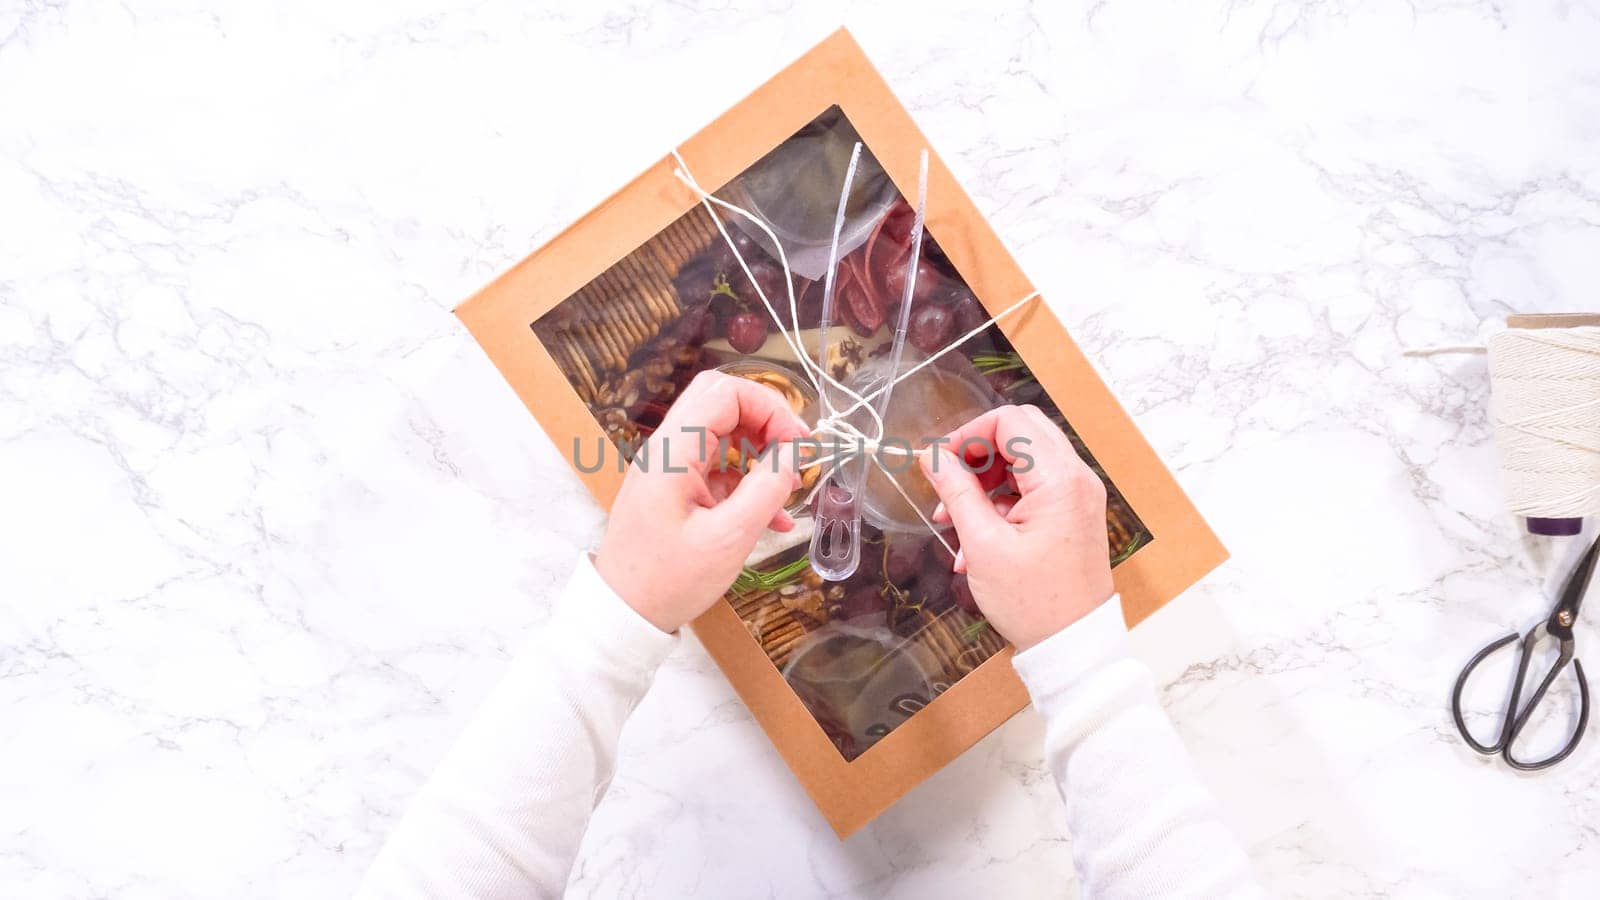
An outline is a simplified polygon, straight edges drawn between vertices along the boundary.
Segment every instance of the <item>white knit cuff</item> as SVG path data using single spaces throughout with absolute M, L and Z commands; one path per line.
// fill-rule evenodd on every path
M 1119 595 L 1115 595 L 1078 621 L 1013 657 L 1013 665 L 1036 703 L 1042 698 L 1069 689 L 1089 672 L 1106 662 L 1125 656 L 1127 652 L 1127 628 L 1122 614 Z
M 652 674 L 677 643 L 677 635 L 663 632 L 632 609 L 598 574 L 589 553 L 583 552 L 564 592 L 558 600 L 546 630 L 546 634 L 559 634 L 591 650 L 595 661 L 618 671 L 646 677 Z

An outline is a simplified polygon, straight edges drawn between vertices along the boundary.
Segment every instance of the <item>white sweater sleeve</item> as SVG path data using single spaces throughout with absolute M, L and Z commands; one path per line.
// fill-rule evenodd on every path
M 555 897 L 561 894 L 594 806 L 609 783 L 620 731 L 676 639 L 644 621 L 600 579 L 585 553 L 548 623 L 523 650 L 417 797 L 367 873 L 358 897 Z M 1070 628 L 1015 657 L 1014 663 L 1047 723 L 1046 752 L 1067 806 L 1077 868 L 1087 897 L 1258 896 L 1246 858 L 1228 831 L 1210 815 L 1208 797 L 1190 771 L 1187 755 L 1155 699 L 1148 671 L 1126 653 L 1126 632 L 1114 599 Z
M 584 553 L 547 626 L 522 651 L 412 805 L 369 870 L 358 897 L 557 897 L 562 893 L 593 807 L 609 783 L 620 731 L 676 639 L 643 620 L 603 582 Z
M 1085 898 L 1262 897 L 1242 848 L 1212 811 L 1209 795 L 1192 772 L 1189 757 L 1165 713 L 1157 703 L 1149 670 L 1128 654 L 1126 628 L 1115 597 L 1080 621 L 1014 657 L 1014 665 L 1046 723 L 1045 750 L 1067 808 L 1075 863 Z

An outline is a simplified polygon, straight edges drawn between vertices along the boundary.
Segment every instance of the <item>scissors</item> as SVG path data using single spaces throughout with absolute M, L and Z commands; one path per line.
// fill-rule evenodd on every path
M 1582 665 L 1574 656 L 1573 627 L 1577 620 L 1580 607 L 1594 571 L 1600 543 L 1598 538 L 1588 549 L 1568 579 L 1550 616 L 1529 630 L 1524 637 L 1514 632 L 1487 645 L 1469 660 L 1456 681 L 1452 697 L 1452 714 L 1461 737 L 1476 752 L 1486 755 L 1499 754 L 1514 770 L 1535 771 L 1556 765 L 1573 752 L 1584 734 L 1589 716 L 1589 691 Z M 1473 671 L 1486 657 L 1520 637 L 1521 646 L 1516 676 L 1498 738 L 1493 744 L 1481 744 L 1469 733 L 1462 713 L 1461 698 L 1465 684 Z M 1580 705 L 1577 726 L 1564 748 L 1545 759 L 1527 763 L 1512 756 L 1512 745 L 1553 682 L 1570 660 L 1573 665 L 1580 693 Z M 1557 641 L 1560 654 L 1523 708 L 1519 704 L 1532 650 L 1546 634 Z

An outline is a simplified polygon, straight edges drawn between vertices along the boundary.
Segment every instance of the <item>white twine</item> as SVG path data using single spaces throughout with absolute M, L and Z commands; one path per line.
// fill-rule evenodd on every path
M 1406 357 L 1423 358 L 1438 355 L 1467 354 L 1472 355 L 1480 355 L 1487 352 L 1487 348 L 1483 344 L 1475 345 L 1434 345 L 1404 349 L 1401 354 Z
M 1491 384 L 1490 415 L 1501 458 L 1502 478 L 1512 514 L 1537 518 L 1576 518 L 1600 513 L 1600 326 L 1542 329 L 1510 328 L 1489 338 L 1487 348 Z
M 891 483 L 939 543 L 954 557 L 955 552 L 930 517 L 925 515 L 880 458 L 880 454 L 917 456 L 931 452 L 931 448 L 912 449 L 884 443 L 885 423 L 872 402 L 903 381 L 1038 297 L 1038 291 L 1031 292 L 904 372 L 899 372 L 887 383 L 864 396 L 846 386 L 829 372 L 824 361 L 814 361 L 804 349 L 791 269 L 781 241 L 761 218 L 704 190 L 690 173 L 686 162 L 675 147 L 671 152 L 678 165 L 673 174 L 699 198 L 775 325 L 783 321 L 751 271 L 716 210 L 720 207 L 756 225 L 776 248 L 788 295 L 792 331 L 779 329 L 823 403 L 826 412 L 812 427 L 812 436 L 849 441 L 855 448 L 853 452 L 828 454 L 802 463 L 801 468 L 830 464 L 865 453 Z M 865 409 L 872 418 L 872 436 L 844 420 L 859 409 Z M 841 411 L 833 411 L 824 382 L 851 398 L 852 404 Z M 916 259 L 914 254 L 906 282 L 901 314 L 907 316 L 915 275 Z M 821 479 L 805 499 L 808 505 L 826 481 Z M 833 265 L 825 275 L 825 290 L 832 290 Z M 853 154 L 850 167 L 852 174 L 858 158 Z M 830 259 L 838 257 L 836 243 Z M 843 219 L 843 204 L 837 216 Z M 837 221 L 834 240 L 839 238 Z

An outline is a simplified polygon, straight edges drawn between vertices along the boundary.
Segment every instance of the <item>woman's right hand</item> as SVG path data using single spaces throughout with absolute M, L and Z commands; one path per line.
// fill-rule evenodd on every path
M 993 626 L 1021 652 L 1081 619 L 1113 594 L 1105 519 L 1106 489 L 1094 472 L 1080 459 L 1065 434 L 1034 405 L 999 407 L 967 423 L 921 458 L 924 472 L 943 501 L 933 518 L 953 524 L 961 541 L 955 571 L 965 571 L 976 603 Z M 1015 489 L 992 499 L 989 492 L 1005 483 Z

